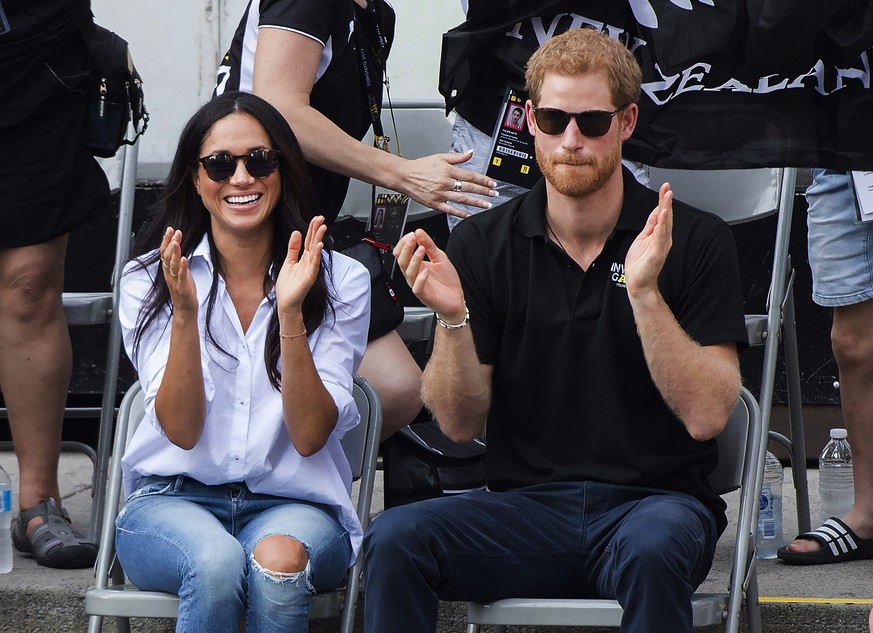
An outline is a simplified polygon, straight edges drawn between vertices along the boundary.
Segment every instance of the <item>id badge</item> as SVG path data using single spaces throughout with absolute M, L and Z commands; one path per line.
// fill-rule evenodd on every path
M 851 174 L 852 188 L 853 186 L 857 218 L 862 222 L 869 222 L 873 221 L 873 171 L 853 171 Z
M 393 249 L 403 234 L 408 213 L 409 199 L 406 195 L 386 190 L 375 195 L 370 221 L 370 232 L 376 241 L 389 245 Z M 395 261 L 391 251 L 382 252 L 383 263 L 392 274 Z
M 534 140 L 527 127 L 524 111 L 526 96 L 510 88 L 506 92 L 492 139 L 492 143 L 486 175 L 492 178 L 529 189 L 538 181 L 541 175 L 535 156 Z
M 12 30 L 10 26 L 9 22 L 1 1 L 0 2 L 0 36 L 4 35 Z

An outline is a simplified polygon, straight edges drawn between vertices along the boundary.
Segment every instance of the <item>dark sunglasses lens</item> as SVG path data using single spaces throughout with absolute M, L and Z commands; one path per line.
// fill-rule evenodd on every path
M 236 162 L 229 154 L 217 154 L 205 158 L 202 162 L 204 168 L 209 178 L 216 182 L 220 182 L 228 179 L 233 175 L 236 166 Z
M 537 109 L 534 113 L 537 126 L 541 131 L 548 135 L 558 135 L 563 133 L 569 123 L 570 117 L 568 113 L 561 110 L 553 109 Z
M 278 165 L 278 156 L 271 152 L 267 151 L 255 151 L 247 154 L 246 165 L 246 169 L 252 177 L 259 178 L 265 178 L 274 172 Z
M 612 119 L 612 114 L 608 112 L 586 112 L 576 116 L 576 121 L 580 131 L 584 135 L 588 137 L 600 137 L 606 134 L 610 130 Z

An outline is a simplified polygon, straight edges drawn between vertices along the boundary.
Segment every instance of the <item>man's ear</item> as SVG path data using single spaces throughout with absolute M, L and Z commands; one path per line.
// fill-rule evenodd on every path
M 627 141 L 631 136 L 635 128 L 638 119 L 639 111 L 637 104 L 631 103 L 620 113 L 621 119 L 621 138 L 622 142 Z
M 533 110 L 534 106 L 531 100 L 527 99 L 525 106 L 525 116 L 530 134 L 534 137 L 536 134 L 536 127 Z

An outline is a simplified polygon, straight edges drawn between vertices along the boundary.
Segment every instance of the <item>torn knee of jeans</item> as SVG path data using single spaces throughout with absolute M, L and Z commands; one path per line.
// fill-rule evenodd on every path
M 307 553 L 307 561 L 303 570 L 290 572 L 277 571 L 265 568 L 256 558 L 253 551 L 250 557 L 253 570 L 258 573 L 262 574 L 271 581 L 278 583 L 293 583 L 298 586 L 305 587 L 314 593 L 314 589 L 310 583 L 311 567 L 311 562 Z

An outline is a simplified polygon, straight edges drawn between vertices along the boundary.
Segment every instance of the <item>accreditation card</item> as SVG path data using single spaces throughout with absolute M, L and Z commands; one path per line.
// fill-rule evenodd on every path
M 501 107 L 501 111 L 492 138 L 492 145 L 486 175 L 492 178 L 529 189 L 540 179 L 541 173 L 537 164 L 535 155 L 534 140 L 528 129 L 524 109 L 526 95 L 512 88 L 508 88 Z

